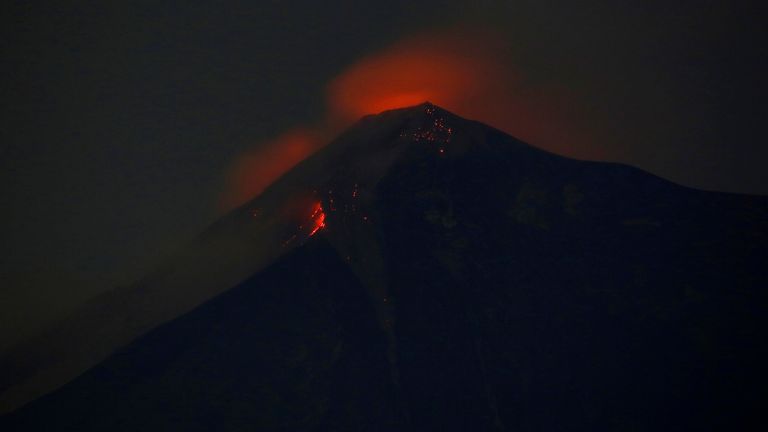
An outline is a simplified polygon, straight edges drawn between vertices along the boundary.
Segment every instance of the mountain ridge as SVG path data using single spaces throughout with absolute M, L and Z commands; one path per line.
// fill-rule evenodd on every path
M 581 396 L 552 388 L 561 402 L 560 412 L 580 429 L 608 429 L 630 424 L 666 429 L 673 424 L 728 424 L 712 418 L 691 419 L 691 412 L 721 398 L 694 396 L 683 414 L 643 420 L 638 413 L 608 400 L 607 393 L 662 413 L 661 401 L 680 401 L 657 393 L 659 389 L 633 379 L 620 367 L 635 360 L 601 344 L 610 339 L 647 361 L 646 369 L 671 382 L 678 382 L 690 398 L 691 386 L 681 366 L 695 352 L 732 364 L 746 366 L 756 383 L 763 379 L 745 352 L 762 359 L 766 351 L 754 332 L 764 326 L 766 276 L 759 266 L 766 254 L 765 228 L 768 211 L 765 198 L 713 193 L 688 189 L 625 165 L 573 160 L 539 150 L 481 123 L 464 120 L 428 103 L 365 118 L 324 149 L 297 166 L 258 197 L 216 222 L 198 240 L 205 253 L 192 262 L 198 272 L 176 279 L 177 292 L 186 293 L 191 283 L 206 298 L 215 298 L 285 261 L 285 254 L 306 255 L 308 249 L 336 255 L 335 271 L 365 293 L 377 330 L 368 329 L 386 380 L 359 372 L 384 390 L 373 403 L 387 408 L 374 426 L 358 419 L 369 407 L 360 406 L 347 413 L 359 423 L 347 423 L 333 408 L 301 427 L 320 430 L 328 426 L 393 430 L 475 427 L 479 430 L 500 430 L 514 426 L 533 429 L 536 424 L 564 427 L 540 416 L 541 408 L 553 403 L 521 377 L 551 388 L 550 381 L 535 364 L 543 363 L 587 392 Z M 141 355 L 121 364 L 119 353 L 57 392 L 9 417 L 34 429 L 36 416 L 75 393 L 107 413 L 118 408 L 82 397 L 88 388 L 133 389 L 135 397 L 149 397 L 126 382 L 103 383 L 98 377 L 104 366 L 136 379 L 143 376 Z M 660 401 L 650 405 L 600 379 L 585 354 L 591 351 L 614 381 L 631 384 Z M 205 299 L 149 335 L 180 322 L 198 321 Z M 676 378 L 658 360 L 641 353 L 644 347 L 670 353 Z M 155 417 L 125 421 L 133 427 L 149 427 L 169 420 Z M 152 358 L 153 346 L 144 336 L 129 345 Z M 709 360 L 696 373 L 729 377 Z M 316 396 L 346 407 L 352 394 L 336 399 L 327 391 Z M 212 271 L 228 276 L 216 282 L 195 279 Z M 272 383 L 273 390 L 298 396 L 301 390 Z M 587 352 L 573 347 L 564 334 L 587 344 Z M 317 204 L 323 215 L 323 228 L 315 231 Z M 263 427 L 289 427 L 276 416 Z M 576 410 L 572 404 L 581 397 L 590 408 Z M 743 354 L 735 359 L 721 358 L 729 349 Z M 574 371 L 596 380 L 599 385 L 583 382 Z M 583 357 L 570 366 L 561 360 L 574 355 Z M 735 391 L 728 383 L 711 383 L 712 387 Z M 132 295 L 154 295 L 162 285 Z M 622 419 L 610 419 L 611 411 L 625 410 Z M 198 343 L 198 352 L 208 352 L 210 341 Z M 732 425 L 740 411 L 732 409 L 727 419 Z M 59 422 L 76 421 L 59 410 Z M 516 339 L 525 349 L 505 348 Z M 204 394 L 192 401 L 205 409 Z M 160 292 L 152 300 L 177 298 Z M 469 389 L 470 399 L 460 397 L 460 388 Z M 741 402 L 754 401 L 742 390 Z M 442 413 L 443 419 L 428 415 L 431 410 Z M 272 247 L 258 255 L 251 249 Z M 648 380 L 661 387 L 661 377 Z M 515 364 L 518 372 L 503 372 Z M 531 336 L 538 333 L 548 336 L 542 340 Z M 259 353 L 246 352 L 257 362 Z M 589 329 L 581 334 L 570 327 Z M 226 410 L 212 416 L 221 420 Z M 530 414 L 520 412 L 529 404 Z

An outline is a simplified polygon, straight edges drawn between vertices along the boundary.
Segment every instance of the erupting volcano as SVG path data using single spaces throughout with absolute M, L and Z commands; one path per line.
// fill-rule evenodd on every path
M 1 360 L 0 366 L 17 372 L 2 384 L 2 400 L 19 406 L 36 395 L 51 393 L 0 419 L 3 431 L 64 430 L 232 430 L 479 431 L 502 430 L 744 430 L 759 423 L 768 382 L 763 366 L 768 362 L 768 345 L 760 332 L 767 325 L 764 259 L 768 254 L 768 202 L 765 198 L 705 192 L 679 186 L 629 166 L 574 160 L 534 148 L 500 131 L 428 103 L 367 116 L 242 205 L 221 218 L 173 260 L 134 286 L 111 293 L 40 340 L 43 345 Z M 40 361 L 37 352 L 51 353 Z
M 253 149 L 237 156 L 227 175 L 228 187 L 219 203 L 222 210 L 229 210 L 248 201 L 281 175 L 326 144 L 338 131 L 361 117 L 420 103 L 428 99 L 449 110 L 458 112 L 531 142 L 548 151 L 583 159 L 605 158 L 604 150 L 593 127 L 594 121 L 584 116 L 584 107 L 579 105 L 573 95 L 558 85 L 539 83 L 524 74 L 509 58 L 509 51 L 493 33 L 444 31 L 423 33 L 399 41 L 381 51 L 368 55 L 349 65 L 330 80 L 326 87 L 325 113 L 311 125 L 295 126 L 271 139 L 261 142 Z M 439 125 L 431 125 L 422 131 L 410 131 L 421 140 L 436 140 L 451 130 L 440 130 Z M 438 151 L 446 152 L 442 146 Z

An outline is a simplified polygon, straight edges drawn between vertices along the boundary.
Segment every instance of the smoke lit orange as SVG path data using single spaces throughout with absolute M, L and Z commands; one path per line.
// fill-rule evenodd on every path
M 335 119 L 354 120 L 361 116 L 429 101 L 461 116 L 478 120 L 498 128 L 535 145 L 554 152 L 582 158 L 600 158 L 585 121 L 579 117 L 574 100 L 565 89 L 551 84 L 535 84 L 518 68 L 514 67 L 509 55 L 510 49 L 490 34 L 468 34 L 464 31 L 423 35 L 404 40 L 379 53 L 364 58 L 349 67 L 328 85 L 329 114 Z
M 328 84 L 325 123 L 320 129 L 325 137 L 365 115 L 430 101 L 458 115 L 484 122 L 541 148 L 569 156 L 588 159 L 601 159 L 603 155 L 595 145 L 593 132 L 566 90 L 551 83 L 545 85 L 527 77 L 510 61 L 509 48 L 492 36 L 453 32 L 423 35 L 403 40 L 378 53 L 364 57 L 344 70 Z M 230 174 L 231 186 L 223 201 L 226 208 L 245 202 L 260 192 L 284 172 L 326 143 L 314 132 L 299 127 L 259 146 L 258 150 L 243 155 L 236 161 Z
M 298 128 L 287 132 L 261 145 L 256 149 L 241 155 L 237 158 L 230 170 L 228 181 L 228 189 L 221 203 L 221 207 L 226 210 L 244 203 L 260 193 L 280 176 L 319 148 L 322 141 L 316 132 L 306 129 Z
M 461 114 L 460 108 L 470 99 L 485 96 L 487 92 L 488 82 L 502 82 L 502 71 L 487 52 L 487 48 L 459 38 L 442 35 L 438 36 L 432 35 L 405 40 L 380 53 L 361 59 L 333 80 L 328 87 L 329 108 L 333 116 L 353 120 L 363 115 L 418 104 L 428 100 L 447 109 L 456 111 Z

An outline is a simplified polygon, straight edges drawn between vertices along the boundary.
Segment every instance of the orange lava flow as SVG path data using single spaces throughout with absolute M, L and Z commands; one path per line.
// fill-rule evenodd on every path
M 310 237 L 314 235 L 321 229 L 326 227 L 325 220 L 326 216 L 322 206 L 322 202 L 317 202 L 314 207 L 311 217 L 311 220 L 313 224 L 313 227 L 309 234 Z

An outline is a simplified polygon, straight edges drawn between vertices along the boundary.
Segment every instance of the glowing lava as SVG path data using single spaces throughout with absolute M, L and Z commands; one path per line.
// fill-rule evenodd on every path
M 321 229 L 325 228 L 325 218 L 326 216 L 322 206 L 322 202 L 318 202 L 314 205 L 312 214 L 310 219 L 313 227 L 309 234 L 309 238 L 314 235 Z

